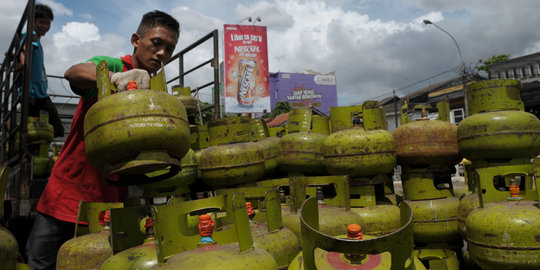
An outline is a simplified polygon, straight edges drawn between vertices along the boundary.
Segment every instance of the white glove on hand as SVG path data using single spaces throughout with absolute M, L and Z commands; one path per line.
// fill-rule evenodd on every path
M 133 69 L 128 71 L 115 73 L 111 76 L 111 81 L 116 87 L 118 92 L 126 91 L 128 82 L 130 81 L 134 81 L 137 83 L 138 89 L 150 89 L 150 77 L 147 71 L 140 69 Z

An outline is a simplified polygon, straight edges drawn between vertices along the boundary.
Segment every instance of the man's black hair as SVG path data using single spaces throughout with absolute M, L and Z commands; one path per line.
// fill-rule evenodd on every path
M 50 19 L 52 21 L 54 18 L 53 12 L 49 6 L 42 4 L 36 4 L 35 6 L 34 17 L 35 19 L 42 18 Z
M 169 28 L 178 34 L 180 31 L 180 27 L 178 21 L 168 14 L 162 11 L 154 10 L 143 15 L 143 17 L 137 30 L 137 34 L 138 34 L 142 37 L 148 30 L 157 26 L 165 26 Z

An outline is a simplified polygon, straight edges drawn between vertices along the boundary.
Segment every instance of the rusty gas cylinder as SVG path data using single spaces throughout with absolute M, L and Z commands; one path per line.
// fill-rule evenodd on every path
M 395 143 L 397 160 L 399 165 L 409 165 L 413 166 L 420 165 L 424 166 L 438 164 L 454 164 L 458 163 L 460 159 L 457 136 L 457 125 L 448 122 L 437 120 L 430 120 L 422 120 L 410 122 L 400 126 L 393 132 Z
M 113 254 L 109 241 L 110 233 L 110 224 L 109 211 L 106 211 L 103 221 L 105 225 L 102 231 L 73 238 L 64 243 L 58 252 L 57 259 L 57 265 L 56 269 L 62 270 L 65 269 L 99 269 L 104 262 Z

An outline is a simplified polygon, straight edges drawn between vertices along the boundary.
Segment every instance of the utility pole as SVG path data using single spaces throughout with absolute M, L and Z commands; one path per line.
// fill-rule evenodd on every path
M 457 42 L 451 34 L 445 30 L 429 20 L 423 20 L 423 23 L 427 25 L 431 24 L 448 35 L 452 40 L 456 46 L 458 51 L 461 65 L 461 72 L 460 76 L 461 76 L 464 94 L 464 107 L 465 117 L 469 117 L 468 102 L 467 94 L 466 87 L 467 87 L 466 82 L 466 73 L 465 64 L 462 58 L 462 55 L 461 50 Z

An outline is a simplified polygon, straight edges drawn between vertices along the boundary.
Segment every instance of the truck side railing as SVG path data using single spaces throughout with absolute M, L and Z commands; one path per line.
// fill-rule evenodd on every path
M 26 33 L 33 33 L 35 0 L 29 0 L 23 13 L 15 33 L 12 39 L 8 50 L 5 54 L 4 60 L 0 69 L 0 88 L 1 94 L 0 115 L 1 119 L 0 128 L 0 163 L 4 166 L 17 168 L 13 181 L 18 182 L 20 187 L 18 197 L 13 206 L 13 214 L 25 216 L 29 215 L 31 209 L 30 196 L 30 189 L 32 168 L 31 165 L 32 159 L 31 154 L 26 150 L 28 130 L 27 129 L 32 56 L 32 49 L 25 50 L 24 54 L 25 55 L 23 73 L 16 69 L 19 63 L 19 56 L 22 50 L 21 41 L 24 26 L 26 25 Z M 24 44 L 32 44 L 32 34 L 27 34 L 24 40 Z
M 217 28 L 170 58 L 166 65 L 177 59 L 179 60 L 179 75 L 167 81 L 167 84 L 179 79 L 179 85 L 184 87 L 185 80 L 185 76 L 196 70 L 208 65 L 210 65 L 213 69 L 213 80 L 199 86 L 192 88 L 191 92 L 193 93 L 209 86 L 213 86 L 214 90 L 213 96 L 214 98 L 214 105 L 202 109 L 202 111 L 214 108 L 214 119 L 218 119 L 220 115 L 219 70 L 219 53 L 218 30 Z M 184 66 L 185 62 L 185 55 L 210 39 L 213 41 L 213 56 L 209 59 L 186 71 Z

